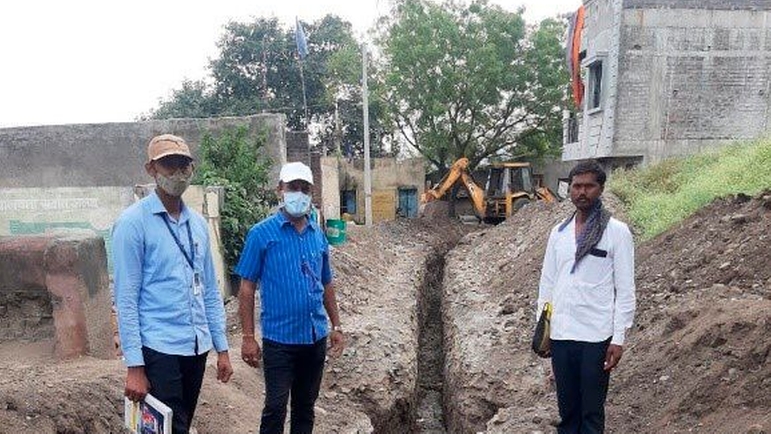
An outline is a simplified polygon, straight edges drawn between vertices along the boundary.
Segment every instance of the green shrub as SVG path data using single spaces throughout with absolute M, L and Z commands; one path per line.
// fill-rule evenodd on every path
M 771 187 L 771 140 L 760 140 L 752 143 L 738 143 L 685 158 L 671 159 L 644 168 L 614 171 L 608 182 L 608 188 L 626 204 L 632 224 L 641 232 L 643 239 L 649 239 L 679 223 L 716 198 L 739 193 L 753 195 Z
M 272 163 L 263 150 L 266 142 L 266 134 L 261 134 L 256 137 L 250 137 L 247 127 L 226 129 L 218 138 L 208 132 L 204 134 L 200 148 L 200 160 L 193 183 L 209 186 L 222 186 L 225 192 L 224 206 L 220 211 L 221 219 L 220 223 L 225 260 L 231 273 L 240 256 L 247 232 L 251 226 L 265 217 L 276 202 L 275 193 L 268 183 L 268 175 Z

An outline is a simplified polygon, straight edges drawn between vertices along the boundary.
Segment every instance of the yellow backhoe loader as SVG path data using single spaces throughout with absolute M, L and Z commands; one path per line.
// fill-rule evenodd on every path
M 532 168 L 529 163 L 518 162 L 494 163 L 489 167 L 484 189 L 475 182 L 468 169 L 469 162 L 467 158 L 460 158 L 455 162 L 442 180 L 433 188 L 424 192 L 421 198 L 421 208 L 427 206 L 430 202 L 440 199 L 458 183 L 466 190 L 473 206 L 477 218 L 487 223 L 499 223 L 532 201 L 541 200 L 552 203 L 558 199 L 546 188 L 535 186 L 533 182 Z

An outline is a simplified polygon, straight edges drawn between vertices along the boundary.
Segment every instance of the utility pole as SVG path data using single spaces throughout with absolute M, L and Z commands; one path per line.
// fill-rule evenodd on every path
M 367 72 L 367 50 L 366 43 L 362 43 L 362 65 L 363 69 L 362 84 L 363 108 L 364 160 L 364 178 L 365 200 L 365 226 L 372 226 L 372 193 L 371 176 L 370 153 L 369 126 L 368 95 Z

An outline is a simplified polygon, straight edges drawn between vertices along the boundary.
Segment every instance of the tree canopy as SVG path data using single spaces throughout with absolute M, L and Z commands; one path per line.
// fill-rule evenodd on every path
M 450 1 L 440 5 L 428 0 L 401 0 L 396 3 L 393 13 L 384 19 L 380 42 L 384 56 L 383 94 L 390 113 L 403 138 L 436 167 L 443 171 L 459 157 L 468 157 L 473 168 L 486 159 L 536 159 L 541 156 L 558 154 L 561 147 L 561 112 L 566 102 L 564 61 L 561 39 L 565 30 L 564 25 L 556 20 L 546 20 L 535 26 L 526 26 L 521 11 L 509 12 L 479 0 L 466 5 Z
M 338 148 L 350 150 L 352 154 L 360 153 L 363 145 L 360 84 L 362 67 L 359 45 L 353 35 L 351 24 L 334 15 L 328 15 L 312 23 L 302 23 L 306 33 L 309 53 L 302 61 L 309 119 L 305 120 L 300 65 L 295 40 L 295 27 L 283 28 L 276 18 L 259 18 L 249 23 L 229 22 L 218 43 L 219 55 L 208 65 L 211 76 L 209 81 L 186 81 L 149 114 L 150 118 L 201 117 L 247 115 L 265 111 L 285 113 L 288 127 L 295 130 L 304 130 L 309 121 L 319 125 L 320 145 L 333 152 Z M 371 139 L 374 155 L 383 155 L 382 143 L 389 133 L 380 116 L 384 111 L 378 99 L 373 98 L 370 103 L 371 125 Z M 340 127 L 336 128 L 335 113 L 337 109 Z

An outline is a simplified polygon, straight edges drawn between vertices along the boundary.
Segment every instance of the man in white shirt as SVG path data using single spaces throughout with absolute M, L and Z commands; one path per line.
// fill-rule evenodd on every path
M 569 218 L 552 229 L 547 245 L 539 288 L 538 313 L 548 301 L 553 307 L 551 322 L 551 355 L 557 390 L 560 419 L 557 433 L 602 433 L 604 429 L 604 408 L 610 373 L 618 364 L 622 356 L 626 330 L 632 325 L 636 305 L 634 275 L 634 248 L 632 236 L 627 225 L 612 217 L 600 200 L 607 176 L 598 163 L 592 161 L 579 164 L 570 171 L 570 198 L 576 210 Z

